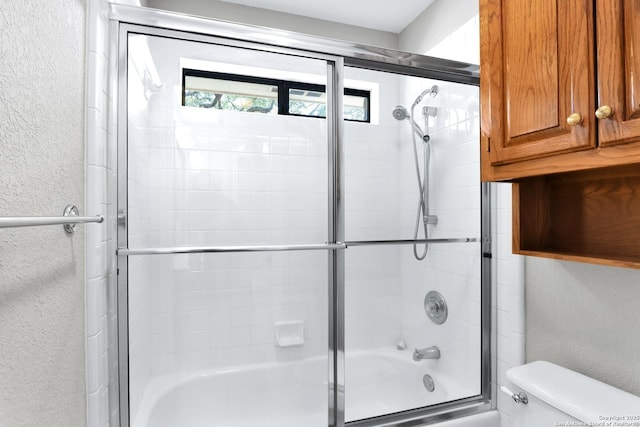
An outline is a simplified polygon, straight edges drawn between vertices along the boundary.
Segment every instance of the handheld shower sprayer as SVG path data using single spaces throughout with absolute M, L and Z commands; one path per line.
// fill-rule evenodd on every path
M 439 88 L 436 84 L 430 88 L 423 91 L 415 100 L 410 109 L 410 115 L 406 107 L 398 105 L 393 109 L 392 114 L 395 119 L 400 121 L 405 120 L 409 120 L 412 128 L 412 142 L 419 193 L 419 198 L 414 231 L 414 239 L 417 239 L 422 228 L 425 240 L 428 239 L 428 224 L 437 224 L 437 216 L 429 214 L 429 170 L 430 152 L 431 148 L 429 143 L 430 139 L 428 132 L 429 127 L 428 122 L 429 117 L 436 117 L 437 113 L 437 108 L 428 106 L 423 107 L 423 114 L 425 131 L 416 123 L 414 110 L 422 101 L 425 96 L 430 93 L 432 97 L 437 96 Z M 428 250 L 428 244 L 425 244 L 424 249 L 419 253 L 417 244 L 413 244 L 413 249 L 414 255 L 417 260 L 422 260 L 426 257 Z M 418 145 L 421 145 L 423 156 L 422 171 L 419 163 Z M 423 144 L 418 144 L 418 140 L 416 136 L 422 140 Z
M 427 94 L 429 94 L 433 97 L 435 97 L 438 93 L 439 89 L 437 85 L 435 85 L 430 88 L 423 91 L 416 99 L 413 104 L 413 107 L 417 106 L 423 99 Z

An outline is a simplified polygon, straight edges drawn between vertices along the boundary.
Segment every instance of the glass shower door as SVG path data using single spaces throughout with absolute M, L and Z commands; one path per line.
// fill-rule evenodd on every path
M 128 51 L 127 75 L 121 93 L 126 101 L 126 144 L 121 145 L 119 168 L 127 173 L 119 178 L 119 208 L 126 220 L 119 224 L 120 289 L 127 297 L 127 366 L 128 425 L 139 427 L 232 425 L 236 427 L 262 425 L 323 427 L 329 425 L 329 337 L 330 277 L 332 252 L 341 246 L 332 244 L 329 125 L 333 106 L 316 86 L 326 87 L 331 64 L 324 60 L 179 39 L 166 36 L 139 34 L 133 31 L 125 34 Z M 312 93 L 290 92 L 303 85 L 315 85 Z
M 348 248 L 345 252 L 345 418 L 347 422 L 392 415 L 482 395 L 483 353 L 483 321 L 481 310 L 483 299 L 481 223 L 482 214 L 479 157 L 478 87 L 378 71 L 345 67 L 345 80 L 366 82 L 377 91 L 378 108 L 370 123 L 345 122 L 344 152 L 345 190 L 345 238 Z M 424 239 L 443 240 L 425 245 Z

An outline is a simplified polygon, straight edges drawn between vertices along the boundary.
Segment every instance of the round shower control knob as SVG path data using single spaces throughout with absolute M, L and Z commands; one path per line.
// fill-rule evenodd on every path
M 447 318 L 448 314 L 448 310 L 446 302 L 441 294 L 436 291 L 431 291 L 425 296 L 424 303 L 424 308 L 427 315 L 433 322 L 437 324 L 441 324 L 445 322 Z

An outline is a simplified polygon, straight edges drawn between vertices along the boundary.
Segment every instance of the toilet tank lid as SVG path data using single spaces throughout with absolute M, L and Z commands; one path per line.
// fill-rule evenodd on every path
M 506 373 L 507 379 L 530 395 L 583 422 L 606 422 L 606 417 L 620 417 L 620 421 L 625 421 L 625 417 L 632 417 L 636 423 L 640 421 L 637 417 L 640 416 L 640 397 L 631 394 L 581 374 L 546 361 L 537 361 L 509 369 Z M 609 421 L 615 421 L 615 418 L 609 418 Z

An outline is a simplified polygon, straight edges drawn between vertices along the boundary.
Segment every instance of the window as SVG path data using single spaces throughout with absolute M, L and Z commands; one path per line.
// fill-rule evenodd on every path
M 272 114 L 291 115 L 309 117 L 326 117 L 326 97 L 325 86 L 289 81 L 262 78 L 189 69 L 183 69 L 183 106 Z M 346 88 L 344 99 L 344 119 L 351 121 L 370 122 L 370 91 L 350 89 Z

